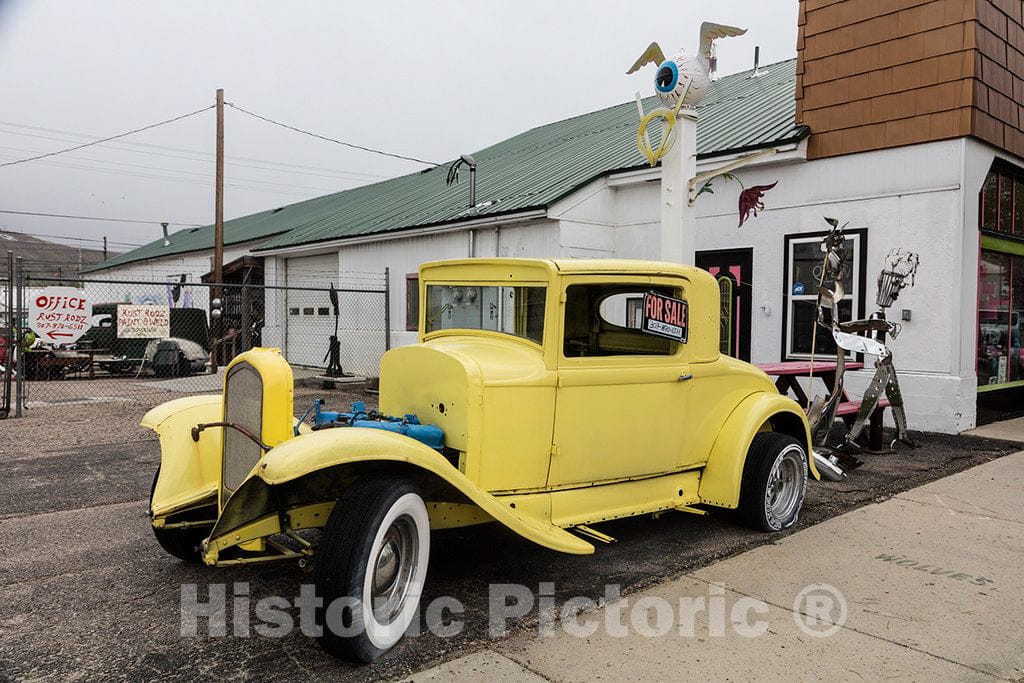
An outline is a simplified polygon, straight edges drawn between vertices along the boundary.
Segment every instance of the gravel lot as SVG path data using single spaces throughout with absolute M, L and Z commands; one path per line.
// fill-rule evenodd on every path
M 639 518 L 599 525 L 619 542 L 598 548 L 595 556 L 564 556 L 530 544 L 494 525 L 434 534 L 426 602 L 446 594 L 465 604 L 465 630 L 450 639 L 424 635 L 407 639 L 372 667 L 354 667 L 323 655 L 316 643 L 296 631 L 283 637 L 181 637 L 179 605 L 182 585 L 195 584 L 202 600 L 211 584 L 227 584 L 228 596 L 245 581 L 253 601 L 273 594 L 292 599 L 311 577 L 290 564 L 212 569 L 183 564 L 163 553 L 150 534 L 145 501 L 160 452 L 154 439 L 136 425 L 148 406 L 178 395 L 158 390 L 144 397 L 93 404 L 50 406 L 31 410 L 24 419 L 0 421 L 0 548 L 0 677 L 57 679 L 138 678 L 255 677 L 291 680 L 343 677 L 358 680 L 398 677 L 482 646 L 487 640 L 487 584 L 516 583 L 536 589 L 541 582 L 554 582 L 558 601 L 575 595 L 599 598 L 606 584 L 617 584 L 625 594 L 779 538 L 753 533 L 733 523 L 728 514 L 700 517 L 673 512 L 657 519 Z M 842 483 L 811 483 L 800 526 L 806 526 L 1017 450 L 1015 443 L 921 433 L 919 450 L 867 457 L 867 464 Z M 298 388 L 295 409 L 300 413 L 315 395 L 324 395 L 330 408 L 339 409 L 360 398 L 375 406 L 375 397 L 353 388 L 334 391 Z M 535 612 L 514 623 L 514 631 L 535 627 Z

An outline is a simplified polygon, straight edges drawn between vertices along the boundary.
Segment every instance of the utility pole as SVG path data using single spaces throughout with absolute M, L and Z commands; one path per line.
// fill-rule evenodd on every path
M 103 257 L 104 261 L 108 259 L 108 255 L 107 236 L 103 236 Z
M 214 260 L 213 267 L 214 286 L 211 293 L 213 299 L 219 300 L 221 304 L 220 309 L 223 310 L 223 289 L 221 285 L 223 277 L 223 205 L 224 183 L 224 90 L 219 88 L 216 92 L 216 152 Z M 220 315 L 211 319 L 211 334 L 214 342 L 211 346 L 211 369 L 215 372 L 218 366 L 218 357 L 219 349 L 216 345 L 222 337 L 222 319 Z

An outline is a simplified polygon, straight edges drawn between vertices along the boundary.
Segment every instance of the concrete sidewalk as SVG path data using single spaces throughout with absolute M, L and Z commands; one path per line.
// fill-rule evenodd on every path
M 550 635 L 528 634 L 494 642 L 489 648 L 416 675 L 415 681 L 443 680 L 535 681 L 727 679 L 864 680 L 888 679 L 1021 680 L 1024 675 L 1024 520 L 1024 452 L 1019 452 L 830 520 L 641 593 L 631 595 L 556 624 Z

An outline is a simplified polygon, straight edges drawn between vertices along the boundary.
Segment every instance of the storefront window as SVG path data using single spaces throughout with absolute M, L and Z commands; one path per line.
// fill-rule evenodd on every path
M 1024 233 L 1024 172 L 997 161 L 987 176 L 980 194 L 979 226 L 982 233 L 979 268 L 977 352 L 977 370 L 979 390 L 997 389 L 1024 381 L 1024 332 L 1021 317 L 1024 312 Z
M 982 250 L 980 261 L 979 290 L 977 373 L 979 385 L 991 385 L 1007 383 L 1009 373 L 1010 285 L 1010 255 Z
M 1020 236 L 1024 236 L 1024 183 L 1020 179 L 1016 179 L 1014 185 L 1015 189 L 1013 215 L 1014 234 Z
M 1024 311 L 1024 258 L 1013 255 L 1010 259 L 1010 295 L 1011 301 L 1009 321 L 1009 343 L 1008 380 L 1012 382 L 1024 379 L 1024 357 L 1022 357 L 1022 325 L 1021 316 Z
M 997 172 L 993 171 L 988 174 L 982 188 L 981 197 L 981 225 L 981 230 L 998 231 L 998 203 L 999 195 L 998 190 L 999 176 Z
M 786 302 L 785 358 L 811 358 L 813 341 L 815 358 L 835 357 L 837 348 L 828 328 L 816 325 L 818 314 L 818 287 L 823 254 L 820 248 L 822 236 L 818 234 L 813 236 L 795 235 L 785 237 L 786 263 Z M 838 304 L 840 319 L 846 321 L 860 317 L 863 305 L 863 295 L 861 291 L 865 265 L 863 255 L 866 235 L 863 230 L 847 230 L 846 249 L 848 255 L 841 282 L 844 295 Z M 831 325 L 831 312 L 826 308 L 823 323 Z M 833 282 L 825 282 L 825 286 L 832 287 Z
M 988 232 L 1020 236 L 1024 237 L 1024 182 L 1020 175 L 1000 168 L 991 170 L 988 174 L 982 188 L 981 195 L 980 230 Z
M 978 340 L 977 369 L 979 386 L 1004 384 L 1024 380 L 1024 350 L 1022 346 L 1024 334 L 1021 317 L 1024 312 L 1024 257 L 996 252 L 983 249 L 981 253 L 979 283 Z
M 1005 233 L 1013 233 L 1013 206 L 1014 192 L 1013 194 L 1014 181 L 1012 177 L 1005 175 L 1001 175 L 999 186 L 999 210 L 998 231 Z

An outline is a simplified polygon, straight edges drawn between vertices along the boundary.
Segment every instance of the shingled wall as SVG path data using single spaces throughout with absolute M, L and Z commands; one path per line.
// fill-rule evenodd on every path
M 797 82 L 797 121 L 812 127 L 808 156 L 816 158 L 972 135 L 1024 157 L 1024 0 L 801 0 L 799 15 Z

